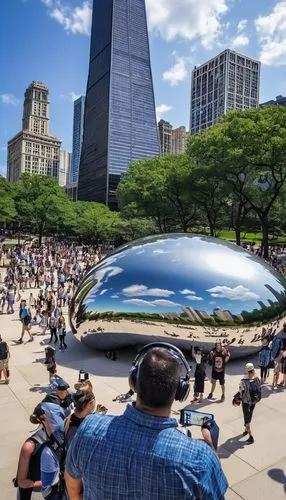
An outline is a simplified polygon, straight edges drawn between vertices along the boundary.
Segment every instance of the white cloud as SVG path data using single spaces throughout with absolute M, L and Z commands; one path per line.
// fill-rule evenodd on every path
M 5 94 L 0 94 L 0 102 L 3 104 L 9 105 L 13 105 L 15 106 L 19 104 L 19 99 L 15 97 L 12 93 L 3 93 Z
M 228 11 L 227 0 L 205 0 L 201 1 L 193 0 L 148 0 L 146 1 L 150 29 L 158 32 L 163 39 L 167 41 L 173 40 L 178 38 L 192 40 L 198 37 L 205 48 L 212 48 L 214 43 L 219 35 L 221 30 L 221 17 Z
M 132 297 L 137 296 L 151 296 L 164 297 L 168 297 L 175 294 L 174 293 L 174 292 L 169 290 L 157 288 L 150 288 L 150 289 L 144 285 L 141 285 L 135 284 L 130 286 L 123 289 L 122 292 L 125 296 Z
M 181 294 L 186 295 L 194 295 L 197 293 L 188 289 L 184 289 L 180 291 Z
M 138 299 L 134 298 L 136 299 L 132 299 L 124 300 L 123 302 L 124 304 L 128 304 L 141 306 L 145 306 L 150 307 L 148 306 L 155 307 L 155 305 L 151 302 L 147 301 L 143 299 Z
M 66 94 L 62 94 L 59 96 L 63 99 L 69 100 L 69 101 L 73 103 L 76 100 L 80 97 L 80 94 L 76 94 L 76 93 L 72 91 L 73 92 L 70 92 Z
M 244 47 L 248 45 L 249 44 L 249 40 L 248 36 L 247 36 L 243 34 L 238 34 L 232 41 L 232 47 L 236 48 L 239 47 Z
M 237 33 L 243 32 L 246 27 L 248 22 L 247 19 L 243 19 L 239 21 L 237 27 Z
M 194 295 L 187 295 L 185 298 L 189 299 L 187 300 L 196 301 L 202 301 L 203 299 L 204 298 Z
M 241 285 L 239 285 L 233 288 L 225 286 L 218 286 L 205 290 L 210 293 L 212 297 L 220 298 L 224 298 L 230 300 L 236 300 L 240 301 L 253 300 L 260 298 L 256 293 L 252 292 L 247 288 Z
M 259 16 L 255 21 L 256 30 L 259 36 L 259 42 L 261 47 L 260 60 L 267 65 L 280 66 L 286 64 L 286 1 L 281 1 L 276 4 L 270 14 L 265 16 Z
M 49 16 L 54 19 L 60 24 L 62 25 L 67 32 L 75 34 L 80 33 L 78 34 L 90 35 L 91 28 L 92 12 L 92 5 L 90 0 L 85 0 L 78 6 L 72 7 L 68 5 L 62 0 L 41 0 L 43 4 L 47 7 Z
M 178 304 L 172 301 L 160 299 L 158 300 L 157 300 L 152 301 L 152 304 L 156 305 L 154 306 L 169 307 L 176 307 L 180 304 Z
M 178 56 L 176 56 L 176 61 L 174 65 L 166 71 L 163 74 L 163 80 L 170 82 L 171 86 L 175 86 L 182 82 L 186 79 L 188 75 L 187 64 L 187 58 Z

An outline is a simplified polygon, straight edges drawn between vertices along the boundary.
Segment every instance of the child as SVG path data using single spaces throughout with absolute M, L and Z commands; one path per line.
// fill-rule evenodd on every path
M 45 348 L 45 352 L 46 356 L 45 363 L 47 366 L 47 370 L 49 373 L 49 383 L 51 383 L 53 382 L 53 378 L 56 373 L 56 365 L 55 350 L 53 347 L 49 346 Z
M 65 343 L 66 329 L 65 319 L 62 313 L 61 312 L 58 323 L 58 331 L 60 342 L 60 344 L 59 349 L 62 350 L 67 349 L 67 344 Z
M 194 398 L 192 402 L 197 404 L 201 402 L 203 398 L 204 390 L 204 383 L 206 375 L 206 367 L 207 355 L 202 352 L 201 348 L 197 347 L 199 348 L 195 348 L 194 355 L 194 356 L 196 363 L 195 377 L 194 390 Z

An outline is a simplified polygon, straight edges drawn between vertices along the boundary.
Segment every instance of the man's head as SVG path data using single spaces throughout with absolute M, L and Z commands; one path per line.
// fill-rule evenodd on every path
M 157 409 L 167 408 L 171 406 L 174 400 L 180 381 L 180 376 L 181 370 L 178 359 L 170 352 L 166 348 L 156 347 L 146 353 L 139 367 L 139 371 L 136 383 L 136 391 L 141 402 L 147 407 Z
M 59 378 L 55 380 L 53 384 L 55 388 L 55 392 L 58 397 L 62 400 L 66 399 L 69 394 L 68 390 L 70 386 L 69 385 L 69 384 L 62 379 L 60 378 Z
M 217 341 L 215 345 L 215 348 L 217 352 L 221 352 L 222 350 L 222 346 L 221 341 Z

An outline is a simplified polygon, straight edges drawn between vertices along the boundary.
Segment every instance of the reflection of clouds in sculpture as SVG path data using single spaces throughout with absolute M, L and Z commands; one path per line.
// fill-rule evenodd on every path
M 206 263 L 211 266 L 212 269 L 216 270 L 217 273 L 230 275 L 230 276 L 242 278 L 247 279 L 253 278 L 255 274 L 255 267 L 251 261 L 249 262 L 245 259 L 245 255 L 241 257 L 235 253 L 232 254 L 232 249 L 225 249 L 228 251 L 220 252 L 213 252 L 206 254 L 205 259 Z
M 180 293 L 184 295 L 196 295 L 196 292 L 193 291 L 188 289 L 183 289 L 185 290 L 181 290 Z
M 194 295 L 188 295 L 184 297 L 187 299 L 193 301 L 202 301 L 203 299 L 202 297 Z
M 105 294 L 108 290 L 109 289 L 105 289 L 103 290 L 98 294 L 101 296 Z
M 236 300 L 241 301 L 254 300 L 259 299 L 259 295 L 252 292 L 247 288 L 241 285 L 232 288 L 225 286 L 217 286 L 206 290 L 211 294 L 212 297 L 220 298 L 224 298 L 230 300 Z
M 98 269 L 96 272 L 96 273 L 95 277 L 98 283 L 101 282 L 105 282 L 109 279 L 107 278 L 113 277 L 123 272 L 123 270 L 121 267 L 115 266 L 109 266 L 107 267 Z
M 115 294 L 110 296 L 112 297 L 110 298 L 117 299 L 119 298 L 119 295 Z
M 159 299 L 152 301 L 148 301 L 143 299 L 139 299 L 135 298 L 136 299 L 128 299 L 123 301 L 124 304 L 131 304 L 141 306 L 148 306 L 155 307 L 153 306 L 162 307 L 177 307 L 181 305 L 176 303 L 175 302 L 163 299 Z
M 160 249 L 156 249 L 158 250 L 153 250 L 153 254 L 166 254 L 167 252 L 167 251 Z
M 148 288 L 147 286 L 143 285 L 134 284 L 127 287 L 122 290 L 123 295 L 132 297 L 137 296 L 150 296 L 165 297 L 169 297 L 170 295 L 174 295 L 174 292 L 166 289 L 154 288 Z

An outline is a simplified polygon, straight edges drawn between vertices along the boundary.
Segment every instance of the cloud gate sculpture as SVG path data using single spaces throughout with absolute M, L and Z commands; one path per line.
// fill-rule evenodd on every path
M 230 345 L 233 358 L 246 356 L 257 352 L 261 345 L 261 336 L 263 328 L 281 331 L 286 315 L 286 280 L 262 260 L 236 245 L 217 239 L 198 235 L 184 234 L 168 234 L 148 237 L 127 244 L 105 258 L 88 272 L 77 290 L 71 306 L 70 319 L 72 330 L 76 337 L 90 347 L 100 350 L 113 350 L 132 345 L 140 346 L 155 341 L 167 341 L 185 350 L 190 350 L 192 346 L 200 346 L 206 349 L 211 348 L 217 338 Z

